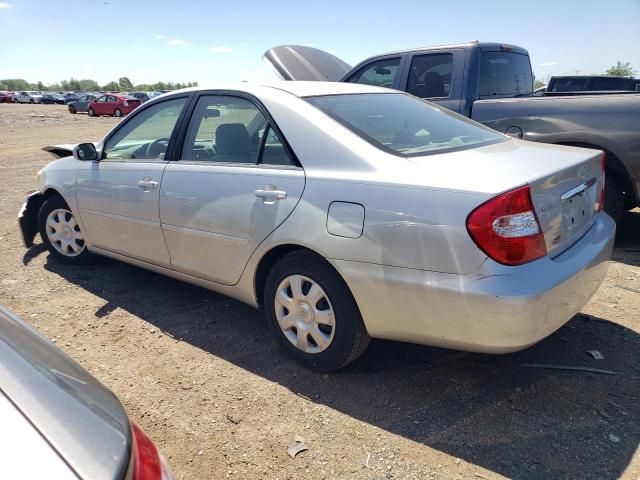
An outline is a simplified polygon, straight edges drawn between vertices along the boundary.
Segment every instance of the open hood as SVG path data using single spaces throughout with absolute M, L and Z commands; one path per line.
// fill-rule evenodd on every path
M 351 66 L 335 56 L 321 50 L 312 47 L 297 45 L 284 45 L 271 48 L 263 55 L 263 60 L 271 64 L 278 75 L 282 80 L 325 81 L 339 81 L 351 70 Z

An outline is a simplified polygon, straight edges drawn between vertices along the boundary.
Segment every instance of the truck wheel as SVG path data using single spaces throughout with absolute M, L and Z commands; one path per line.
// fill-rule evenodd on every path
M 294 252 L 284 257 L 276 263 L 269 273 L 265 283 L 264 308 L 270 330 L 285 351 L 296 360 L 308 368 L 320 371 L 332 371 L 340 369 L 353 361 L 364 352 L 369 342 L 369 338 L 357 305 L 348 287 L 340 276 L 321 258 L 307 252 Z
M 38 228 L 43 242 L 53 257 L 66 264 L 79 265 L 87 265 L 95 262 L 96 257 L 88 251 L 81 229 L 69 207 L 60 196 L 53 196 L 44 202 L 39 211 L 38 218 Z
M 613 218 L 616 223 L 620 222 L 623 216 L 625 209 L 625 203 L 624 192 L 620 183 L 617 177 L 609 173 L 605 178 L 605 193 L 604 210 Z

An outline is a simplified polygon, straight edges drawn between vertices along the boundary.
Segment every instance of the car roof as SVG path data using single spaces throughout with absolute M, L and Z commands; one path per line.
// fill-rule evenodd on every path
M 271 82 L 259 83 L 248 82 L 222 83 L 177 90 L 162 95 L 162 98 L 182 92 L 191 92 L 215 90 L 226 90 L 242 92 L 259 96 L 264 89 L 277 90 L 299 97 L 304 97 L 326 95 L 353 94 L 376 93 L 399 93 L 398 91 L 385 88 L 367 85 L 338 82 L 304 81 L 275 81 Z

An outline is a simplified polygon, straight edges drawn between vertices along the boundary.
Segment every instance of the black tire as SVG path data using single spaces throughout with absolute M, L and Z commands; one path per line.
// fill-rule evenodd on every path
M 13 103 L 17 104 L 18 102 L 18 100 L 14 98 L 12 101 Z
M 74 256 L 65 255 L 59 251 L 51 242 L 47 233 L 46 226 L 47 218 L 51 212 L 60 209 L 71 210 L 65 202 L 59 195 L 54 195 L 44 202 L 39 211 L 38 218 L 38 229 L 43 242 L 53 257 L 63 263 L 74 265 L 87 265 L 95 263 L 97 259 L 95 255 L 89 252 L 85 245 L 81 253 Z M 78 231 L 80 230 L 78 225 Z
M 88 114 L 88 116 L 93 117 L 95 116 L 95 113 L 93 109 L 89 107 L 87 112 Z
M 604 209 L 614 220 L 617 224 L 621 221 L 625 210 L 625 201 L 624 192 L 621 184 L 617 177 L 609 173 L 605 178 L 605 194 Z
M 286 255 L 273 266 L 267 277 L 264 292 L 264 308 L 270 330 L 284 350 L 307 368 L 318 371 L 335 371 L 354 361 L 364 352 L 370 340 L 357 305 L 346 283 L 328 263 L 312 253 L 299 251 Z M 333 309 L 334 317 L 334 327 L 333 339 L 326 349 L 317 353 L 308 353 L 299 349 L 289 341 L 280 327 L 276 315 L 275 297 L 279 284 L 292 275 L 301 275 L 314 281 L 323 289 Z
M 36 103 L 35 102 L 32 98 L 29 103 L 32 104 Z
M 76 114 L 76 110 L 74 106 L 70 105 L 69 105 L 68 109 L 71 114 Z
M 114 111 L 114 116 L 117 117 L 122 117 L 123 115 L 121 110 L 117 108 Z

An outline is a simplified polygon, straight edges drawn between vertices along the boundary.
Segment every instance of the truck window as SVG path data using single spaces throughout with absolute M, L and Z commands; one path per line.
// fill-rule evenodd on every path
M 584 91 L 586 88 L 587 78 L 558 78 L 553 80 L 552 87 L 550 91 L 555 92 L 563 92 Z
M 440 54 L 431 54 L 414 56 L 411 63 L 407 87 L 407 92 L 421 98 L 441 98 L 448 97 L 451 89 L 451 84 L 453 60 L 453 55 L 449 53 L 444 53 Z
M 376 61 L 363 67 L 353 75 L 347 79 L 347 82 L 392 88 L 397 72 L 398 66 L 400 62 L 400 57 L 395 57 Z
M 626 78 L 617 78 L 597 77 L 593 77 L 590 90 L 596 91 L 619 90 L 629 90 L 630 85 L 630 81 Z
M 482 51 L 481 56 L 479 78 L 479 98 L 511 97 L 521 95 L 533 95 L 533 78 L 529 58 L 527 55 L 504 51 Z

